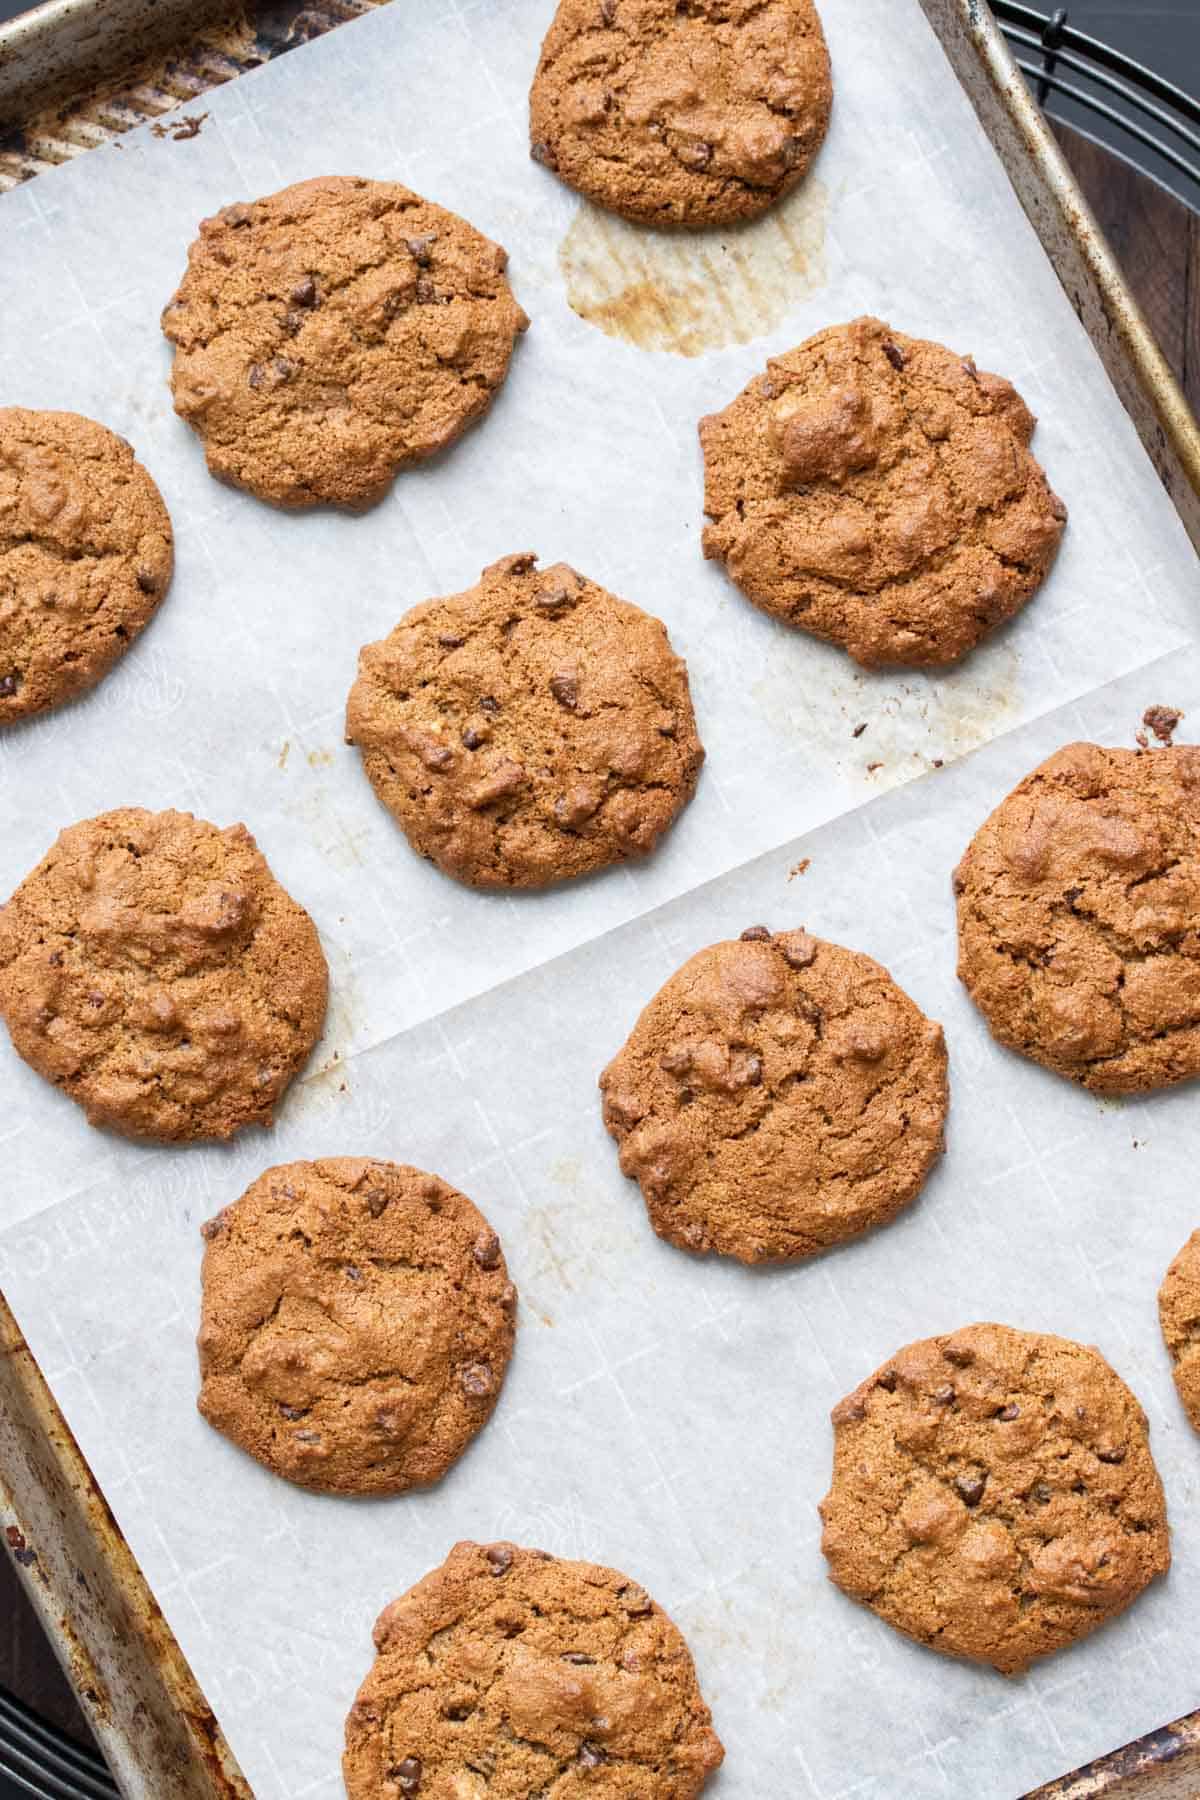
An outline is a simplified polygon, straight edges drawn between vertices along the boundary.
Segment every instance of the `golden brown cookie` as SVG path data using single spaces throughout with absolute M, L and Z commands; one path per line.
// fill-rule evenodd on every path
M 397 183 L 328 177 L 305 181 L 249 204 L 233 204 L 202 224 L 181 285 L 163 312 L 163 332 L 178 347 L 171 379 L 176 410 L 201 435 L 210 472 L 282 507 L 303 507 L 325 502 L 361 509 L 381 499 L 398 470 L 443 450 L 486 410 L 507 372 L 516 338 L 529 324 L 505 280 L 506 252 L 461 219 Z
M 1016 1674 L 1037 1658 L 1075 1643 L 1125 1608 L 1171 1561 L 1163 1490 L 1150 1452 L 1145 1415 L 1135 1397 L 1096 1350 L 1062 1338 L 980 1323 L 904 1348 L 834 1409 L 834 1480 L 821 1506 L 824 1551 L 834 1583 L 897 1629 L 932 1648 Z
M 463 1452 L 494 1410 L 513 1347 L 516 1299 L 497 1235 L 471 1201 L 434 1175 L 388 1162 L 350 1157 L 286 1164 L 269 1169 L 204 1228 L 199 1409 L 210 1423 L 274 1472 L 308 1489 L 341 1494 L 394 1494 L 437 1481 Z
M 813 0 L 561 0 L 541 52 L 529 102 L 532 155 L 586 197 L 631 219 L 653 224 L 716 226 L 758 216 L 805 175 L 827 132 L 832 99 L 829 57 Z
M 605 1125 L 619 1144 L 621 1171 L 639 1182 L 655 1232 L 686 1250 L 727 1254 L 749 1263 L 798 1260 L 888 1221 L 916 1196 L 942 1149 L 948 1098 L 947 1059 L 941 1027 L 925 1017 L 878 962 L 797 930 L 773 934 L 761 926 L 701 951 L 684 964 L 643 1010 L 628 1040 L 600 1077 Z
M 1199 1228 L 1193 1233 L 1169 1266 L 1158 1296 L 1160 1321 L 1165 1341 L 1173 1363 L 1175 1383 L 1182 1403 L 1194 1428 L 1200 1433 L 1200 1232 Z
M 571 1800 L 594 1793 L 622 1800 L 693 1800 L 724 1757 L 686 1644 L 678 1629 L 641 1586 L 607 1567 L 558 1559 L 504 1542 L 484 1546 L 462 1541 L 441 1565 L 383 1611 L 375 1627 L 376 1662 L 363 1683 L 347 1721 L 343 1772 L 349 1800 L 529 1800 L 542 1795 Z
M 0 407 L 0 725 L 47 710 L 93 686 L 113 666 L 151 618 L 169 587 L 173 564 L 173 539 L 170 519 L 158 490 L 126 441 L 94 421 L 76 414 Z
M 509 556 L 485 569 L 475 588 L 412 607 L 388 637 L 363 649 L 347 712 L 347 740 L 359 746 L 369 779 L 414 846 L 447 873 L 475 887 L 537 887 L 649 853 L 693 793 L 704 753 L 697 736 L 685 665 L 673 652 L 662 623 L 559 563 L 539 571 L 535 554 Z
M 861 664 L 932 666 L 956 661 L 1034 595 L 1054 559 L 1067 515 L 1028 448 L 1036 422 L 1010 383 L 935 343 L 906 337 L 877 319 L 863 318 L 820 333 L 767 365 L 723 411 L 702 419 L 699 429 L 705 462 L 704 556 L 720 560 L 743 594 L 767 612 L 844 648 Z
M 313 922 L 276 882 L 249 832 L 241 823 L 222 830 L 187 813 L 121 808 L 68 827 L 0 911 L 0 1009 L 18 1053 L 39 1073 L 83 1106 L 91 1123 L 134 1137 L 161 1140 L 224 1139 L 248 1124 L 269 1125 L 278 1099 L 307 1058 L 323 1028 L 328 971 Z
M 979 828 L 956 870 L 960 977 L 998 1041 L 1095 1092 L 1147 1091 L 1191 1078 L 1200 1068 L 1200 747 L 1178 746 L 1142 752 L 1077 743 L 1060 750 L 1026 777 Z

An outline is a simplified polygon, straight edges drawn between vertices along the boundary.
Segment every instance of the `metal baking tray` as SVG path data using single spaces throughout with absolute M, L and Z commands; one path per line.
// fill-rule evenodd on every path
M 0 1293 L 0 1533 L 127 1800 L 253 1800 L 248 1785 Z M 0 29 L 0 188 L 12 186 L 123 131 L 202 98 L 205 91 L 388 0 L 108 0 L 49 0 Z M 985 0 L 920 1 L 1194 543 L 1200 550 L 1200 431 L 1015 63 Z M 1048 1785 L 1026 1800 L 1195 1800 L 1200 1794 L 1200 1715 L 1199 1711 Z

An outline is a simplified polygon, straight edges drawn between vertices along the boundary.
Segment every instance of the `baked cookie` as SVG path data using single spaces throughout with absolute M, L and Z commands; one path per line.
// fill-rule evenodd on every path
M 126 441 L 94 421 L 76 414 L 0 407 L 0 724 L 47 710 L 93 686 L 112 667 L 151 618 L 167 590 L 174 564 L 171 522 L 158 490 Z
M 1158 1299 L 1161 1327 L 1174 1367 L 1174 1377 L 1181 1401 L 1194 1428 L 1200 1433 L 1200 1233 L 1199 1229 L 1193 1233 L 1170 1265 L 1159 1292 Z
M 1011 384 L 934 343 L 905 337 L 875 318 L 825 330 L 769 364 L 723 411 L 700 420 L 705 466 L 704 556 L 721 561 L 740 590 L 764 611 L 843 647 L 863 665 L 937 666 L 957 660 L 1034 595 L 1053 561 L 1067 515 L 1027 447 L 1036 423 Z
M 915 1197 L 941 1151 L 948 1100 L 947 1059 L 941 1027 L 927 1019 L 874 959 L 795 930 L 773 934 L 760 926 L 694 954 L 644 1008 L 627 1042 L 600 1077 L 605 1125 L 620 1146 L 621 1171 L 639 1182 L 654 1231 L 682 1249 L 719 1252 L 752 1263 L 802 1259 L 888 1221 Z
M 1200 1068 L 1200 748 L 1185 745 L 1142 752 L 1077 743 L 1060 750 L 1026 777 L 979 828 L 955 872 L 960 977 L 998 1041 L 1096 1092 L 1141 1092 L 1194 1077 Z
M 461 219 L 397 183 L 330 177 L 305 181 L 252 203 L 229 206 L 202 224 L 181 285 L 163 312 L 163 332 L 178 347 L 171 379 L 176 410 L 203 438 L 210 472 L 280 506 L 295 508 L 326 502 L 361 509 L 381 499 L 399 469 L 426 459 L 453 442 L 487 408 L 506 375 L 516 338 L 529 324 L 505 280 L 506 252 Z
M 650 852 L 693 793 L 704 753 L 697 736 L 685 665 L 672 651 L 663 623 L 560 564 L 539 571 L 534 554 L 509 555 L 483 571 L 477 587 L 412 607 L 388 637 L 363 649 L 347 712 L 347 741 L 359 746 L 368 778 L 415 848 L 447 873 L 474 887 L 538 887 Z
M 561 0 L 542 49 L 530 97 L 532 156 L 590 199 L 631 219 L 653 224 L 715 226 L 759 216 L 803 177 L 826 136 L 832 101 L 829 57 L 813 0 L 667 0 Z
M 120 808 L 68 827 L 0 911 L 0 1009 L 18 1053 L 40 1074 L 82 1105 L 91 1123 L 134 1137 L 168 1141 L 227 1138 L 248 1124 L 269 1125 L 276 1102 L 308 1056 L 322 1030 L 327 994 L 327 967 L 313 922 L 276 882 L 248 830 L 241 823 L 222 830 L 183 812 Z
M 349 1157 L 287 1164 L 266 1170 L 237 1201 L 204 1226 L 203 1299 L 198 1344 L 202 1382 L 198 1406 L 208 1422 L 273 1471 L 306 1488 L 341 1494 L 393 1494 L 440 1480 L 492 1414 L 513 1348 L 516 1297 L 496 1234 L 471 1201 L 437 1177 L 389 1162 Z
M 535 1796 L 610 1795 L 625 1800 L 692 1800 L 724 1758 L 684 1638 L 641 1586 L 607 1567 L 558 1559 L 504 1542 L 485 1546 L 462 1541 L 444 1562 L 383 1611 L 374 1630 L 377 1660 L 361 1687 L 347 1722 L 343 1773 L 349 1800 L 439 1800 L 531 1800 Z
M 1062 1338 L 978 1323 L 904 1348 L 835 1408 L 833 1485 L 820 1506 L 830 1578 L 898 1630 L 933 1648 L 1016 1674 L 1037 1658 L 1075 1643 L 1128 1606 L 1171 1561 L 1163 1490 L 1149 1449 L 1146 1418 L 1135 1397 L 1096 1350 Z

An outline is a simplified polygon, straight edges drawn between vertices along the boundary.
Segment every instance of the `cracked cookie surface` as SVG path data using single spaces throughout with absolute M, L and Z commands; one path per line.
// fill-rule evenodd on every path
M 169 586 L 173 567 L 173 530 L 159 491 L 127 442 L 96 422 L 76 414 L 0 407 L 0 724 L 43 712 L 89 689 L 108 672 L 152 617 Z
M 721 561 L 740 590 L 762 610 L 843 648 L 865 665 L 936 666 L 956 661 L 1029 600 L 1050 570 L 1067 515 L 1028 448 L 1036 422 L 1011 384 L 935 343 L 907 337 L 869 316 L 825 331 L 769 363 L 722 412 L 701 419 L 699 429 L 705 464 L 704 556 Z
M 447 447 L 487 408 L 507 372 L 516 338 L 529 324 L 505 280 L 506 252 L 460 218 L 397 183 L 328 176 L 303 182 L 248 204 L 232 205 L 201 224 L 182 283 L 162 314 L 162 328 L 177 348 L 171 379 L 176 410 L 203 439 L 210 472 L 266 500 L 292 509 L 327 502 L 360 509 L 380 500 L 398 471 Z
M 1126 1607 L 1171 1562 L 1165 1504 L 1140 1404 L 1097 1351 L 1062 1338 L 978 1323 L 902 1349 L 834 1409 L 834 1468 L 831 1489 L 821 1504 L 822 1546 L 833 1582 L 896 1628 L 930 1647 L 1016 1674 L 1038 1658 L 1076 1642 Z
M 445 1561 L 381 1613 L 373 1634 L 378 1654 L 348 1717 L 343 1772 L 350 1800 L 529 1800 L 540 1794 L 570 1800 L 597 1793 L 629 1800 L 692 1800 L 724 1758 L 686 1643 L 675 1625 L 639 1584 L 611 1569 L 500 1543 L 486 1546 L 462 1541 Z
M 1096 1092 L 1134 1092 L 1162 1087 L 1200 1074 L 1200 848 L 1200 748 L 1181 746 L 1138 752 L 1080 743 L 1063 748 L 1027 776 L 980 827 L 955 871 L 960 977 L 998 1041 Z
M 310 916 L 278 885 L 245 825 L 219 828 L 183 812 L 121 808 L 69 827 L 0 911 L 0 1013 L 23 1060 L 85 1108 L 89 1121 L 129 1136 L 167 1141 L 227 1138 L 246 1124 L 270 1125 L 274 1106 L 322 1031 L 328 969 Z
M 753 926 L 741 938 L 706 947 L 682 966 L 643 1010 L 628 1040 L 600 1077 L 605 1125 L 620 1146 L 621 1171 L 639 1182 L 654 1231 L 683 1249 L 730 1255 L 749 1263 L 801 1259 L 890 1220 L 917 1195 L 942 1148 L 949 1085 L 943 1035 L 873 959 L 797 930 L 773 934 Z
M 497 1235 L 470 1200 L 434 1175 L 390 1162 L 348 1157 L 279 1165 L 262 1174 L 239 1199 L 204 1226 L 203 1297 L 198 1344 L 202 1382 L 198 1405 L 208 1422 L 274 1472 L 308 1489 L 341 1494 L 394 1494 L 438 1481 L 490 1418 L 514 1345 L 516 1299 Z
M 417 851 L 459 880 L 476 887 L 538 887 L 649 853 L 692 795 L 704 754 L 698 739 L 684 663 L 673 653 L 663 623 L 559 563 L 539 571 L 534 554 L 518 554 L 490 565 L 474 588 L 412 607 L 388 637 L 363 649 L 347 712 L 347 740 L 360 748 L 368 778 Z
M 1170 1264 L 1159 1292 L 1158 1299 L 1161 1329 L 1172 1360 L 1175 1383 L 1182 1403 L 1193 1427 L 1200 1433 L 1200 1232 L 1198 1228 Z
M 588 198 L 637 222 L 703 227 L 728 224 L 760 215 L 804 176 L 826 136 L 832 101 L 829 59 L 818 15 L 809 0 L 576 0 L 562 0 L 541 51 L 529 101 L 532 156 Z

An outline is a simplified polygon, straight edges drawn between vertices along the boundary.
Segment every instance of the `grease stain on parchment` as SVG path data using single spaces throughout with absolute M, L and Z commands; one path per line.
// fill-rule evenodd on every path
M 810 746 L 816 738 L 823 752 L 872 792 L 882 792 L 957 760 L 1018 723 L 1023 712 L 1018 653 L 1008 645 L 994 645 L 987 654 L 986 668 L 978 658 L 948 674 L 898 670 L 881 673 L 856 671 L 812 690 L 784 665 L 777 665 L 750 689 L 755 705 L 781 734 L 801 735 Z
M 825 248 L 828 191 L 820 180 L 811 178 L 763 218 L 724 230 L 683 234 L 633 224 L 583 202 L 558 249 L 569 305 L 576 314 L 605 333 L 641 348 L 691 357 L 730 345 L 750 342 L 773 328 L 799 300 L 823 287 L 827 279 Z

